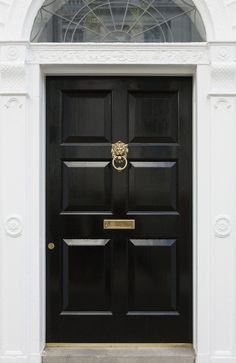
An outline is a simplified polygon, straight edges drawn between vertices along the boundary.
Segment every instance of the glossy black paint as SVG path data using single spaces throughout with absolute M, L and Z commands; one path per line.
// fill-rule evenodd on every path
M 55 250 L 47 250 L 47 342 L 192 342 L 192 336 L 192 79 L 188 77 L 47 77 L 47 243 L 55 242 Z M 129 143 L 129 167 L 120 174 L 111 167 L 111 143 L 119 140 Z M 136 230 L 103 230 L 103 219 L 136 219 Z

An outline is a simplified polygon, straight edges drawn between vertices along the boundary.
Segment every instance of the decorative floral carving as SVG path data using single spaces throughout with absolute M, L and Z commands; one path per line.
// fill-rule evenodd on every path
M 4 107 L 8 109 L 13 107 L 21 109 L 23 105 L 16 97 L 11 97 L 4 106 Z
M 22 230 L 23 230 L 21 218 L 18 216 L 12 216 L 8 217 L 5 223 L 5 228 L 6 234 L 12 237 L 18 237 L 22 234 Z
M 228 59 L 230 55 L 227 48 L 225 47 L 223 47 L 218 50 L 218 54 L 219 58 L 224 59 L 222 60 L 227 59 Z
M 200 48 L 182 50 L 177 47 L 174 49 L 157 49 L 139 48 L 131 47 L 128 49 L 117 46 L 117 50 L 113 48 L 113 49 L 98 47 L 84 50 L 84 47 L 76 50 L 70 50 L 66 46 L 64 50 L 58 49 L 52 46 L 51 49 L 46 48 L 44 49 L 38 49 L 33 47 L 29 53 L 27 61 L 29 63 L 50 64 L 54 63 L 59 64 L 207 64 L 208 62 L 207 52 Z
M 230 99 L 224 98 L 220 98 L 216 100 L 215 103 L 214 107 L 217 109 L 230 109 L 232 107 L 232 103 L 228 100 Z
M 231 233 L 231 223 L 230 219 L 226 216 L 221 216 L 223 215 L 216 217 L 215 224 L 215 235 L 220 238 L 224 238 L 230 235 Z

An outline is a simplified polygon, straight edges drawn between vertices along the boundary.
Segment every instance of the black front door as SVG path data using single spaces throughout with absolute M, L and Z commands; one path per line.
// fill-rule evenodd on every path
M 192 79 L 187 77 L 48 77 L 47 82 L 47 342 L 191 342 L 192 336 L 192 106 Z M 111 148 L 118 141 L 128 144 L 127 167 L 119 172 L 114 167 L 125 167 L 125 158 L 118 159 L 119 150 L 113 167 Z

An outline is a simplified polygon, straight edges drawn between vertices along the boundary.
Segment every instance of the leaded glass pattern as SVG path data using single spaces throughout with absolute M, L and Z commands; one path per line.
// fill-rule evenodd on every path
M 200 42 L 206 40 L 206 36 L 204 26 L 200 15 L 192 0 L 46 0 L 37 15 L 34 24 L 31 35 L 31 42 L 131 42 L 135 43 L 148 42 Z

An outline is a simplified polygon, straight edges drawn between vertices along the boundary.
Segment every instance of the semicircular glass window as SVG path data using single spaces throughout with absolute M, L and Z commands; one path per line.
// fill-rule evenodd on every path
M 46 0 L 36 16 L 31 35 L 31 42 L 140 42 L 200 42 L 206 40 L 206 36 L 203 22 L 199 13 L 192 0 Z

